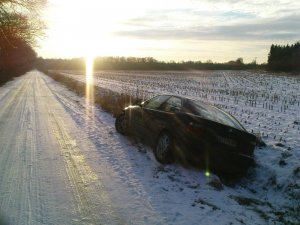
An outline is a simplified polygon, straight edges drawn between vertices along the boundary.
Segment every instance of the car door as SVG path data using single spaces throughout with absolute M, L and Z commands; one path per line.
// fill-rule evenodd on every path
M 144 139 L 151 139 L 153 132 L 152 128 L 155 126 L 148 127 L 149 123 L 151 120 L 151 118 L 155 118 L 155 115 L 157 110 L 170 96 L 165 95 L 161 95 L 153 98 L 149 100 L 142 104 L 141 108 L 142 109 L 137 112 L 136 111 L 135 120 L 135 128 L 137 136 L 139 136 Z
M 171 130 L 173 131 L 177 124 L 178 120 L 176 120 L 176 113 L 181 111 L 182 105 L 181 99 L 177 97 L 172 96 L 162 103 L 158 109 L 153 110 L 149 110 L 145 108 L 144 112 L 143 121 L 143 125 L 148 131 L 149 135 L 151 135 L 150 139 L 152 143 L 156 142 L 157 137 L 163 129 Z

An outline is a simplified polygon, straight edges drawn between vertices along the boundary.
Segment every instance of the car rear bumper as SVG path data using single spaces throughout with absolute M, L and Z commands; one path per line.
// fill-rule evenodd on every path
M 180 153 L 178 155 L 182 158 L 184 157 L 185 162 L 189 161 L 193 165 L 198 166 L 204 169 L 221 172 L 228 173 L 244 173 L 248 168 L 254 164 L 254 159 L 253 155 L 249 155 L 240 153 L 238 153 L 236 149 L 231 148 L 220 145 L 208 145 L 204 143 L 200 144 L 195 142 L 194 144 L 189 146 L 185 145 L 184 150 L 180 149 Z
M 214 157 L 211 161 L 212 164 L 215 170 L 227 173 L 243 173 L 247 171 L 249 167 L 253 165 L 254 163 L 254 159 L 253 157 L 242 154 L 230 153 L 231 152 L 227 153 L 224 152 L 224 153 Z

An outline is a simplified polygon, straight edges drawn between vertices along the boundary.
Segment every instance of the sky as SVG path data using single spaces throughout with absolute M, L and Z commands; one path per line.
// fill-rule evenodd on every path
M 48 4 L 43 13 L 43 17 L 47 25 L 46 37 L 39 41 L 38 55 L 47 58 L 64 58 L 94 56 L 115 56 L 152 57 L 158 60 L 169 61 L 201 61 L 226 62 L 242 57 L 246 63 L 255 60 L 259 63 L 267 62 L 267 58 L 271 44 L 292 44 L 300 40 L 300 1 L 294 0 L 251 0 L 247 1 L 239 0 L 48 0 Z

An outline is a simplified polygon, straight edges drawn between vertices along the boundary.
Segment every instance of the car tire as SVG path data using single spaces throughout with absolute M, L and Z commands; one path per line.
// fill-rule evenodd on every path
M 124 135 L 126 135 L 128 131 L 128 124 L 125 113 L 120 114 L 116 119 L 115 122 L 115 127 L 117 131 L 118 132 Z
M 156 160 L 162 164 L 169 164 L 173 162 L 174 161 L 173 154 L 173 140 L 172 136 L 169 132 L 165 131 L 163 131 L 159 136 L 157 140 L 155 148 L 154 153 Z

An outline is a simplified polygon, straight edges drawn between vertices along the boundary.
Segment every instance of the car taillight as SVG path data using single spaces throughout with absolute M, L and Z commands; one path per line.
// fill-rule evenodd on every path
M 191 122 L 187 125 L 187 128 L 186 128 L 188 132 L 193 134 L 196 135 L 202 135 L 204 132 L 203 127 L 199 126 L 197 123 Z

